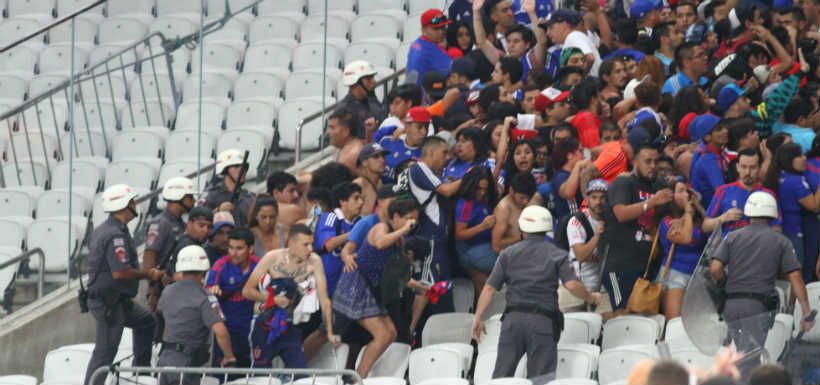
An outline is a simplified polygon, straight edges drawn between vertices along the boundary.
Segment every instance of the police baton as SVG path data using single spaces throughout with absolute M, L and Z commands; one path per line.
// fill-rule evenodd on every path
M 781 354 L 776 361 L 785 363 L 787 358 L 790 356 L 796 344 L 801 341 L 805 333 L 804 331 L 800 331 L 788 344 L 788 345 Z M 814 321 L 818 312 L 816 309 L 810 312 L 804 319 L 805 321 L 810 322 Z
M 235 183 L 235 187 L 232 193 L 231 197 L 230 202 L 235 206 L 240 194 L 242 186 L 244 183 L 245 176 L 249 167 L 248 161 L 249 155 L 249 151 L 245 150 L 244 154 L 240 172 L 238 179 L 234 181 Z

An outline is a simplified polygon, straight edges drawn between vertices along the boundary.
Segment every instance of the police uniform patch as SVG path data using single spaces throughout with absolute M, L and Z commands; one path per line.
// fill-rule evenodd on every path
M 120 247 L 116 247 L 114 251 L 118 261 L 122 263 L 127 263 L 128 259 L 126 251 L 124 247 L 122 246 L 118 246 Z
M 153 224 L 151 225 L 150 225 L 147 232 L 146 241 L 146 246 L 152 246 L 156 239 L 159 233 L 159 224 Z
M 120 238 L 122 237 L 118 238 L 114 238 L 112 242 L 114 247 L 122 246 L 126 245 L 125 244 L 124 238 Z

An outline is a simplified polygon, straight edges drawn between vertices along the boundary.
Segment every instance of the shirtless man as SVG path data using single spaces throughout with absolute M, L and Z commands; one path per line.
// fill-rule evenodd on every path
M 328 136 L 330 145 L 339 149 L 338 153 L 335 160 L 347 166 L 356 173 L 358 156 L 363 146 L 362 140 L 356 137 L 358 129 L 360 125 L 354 114 L 341 108 L 328 117 L 326 133 Z
M 307 226 L 297 224 L 291 227 L 288 237 L 287 248 L 269 251 L 261 260 L 251 274 L 242 291 L 243 298 L 260 303 L 264 306 L 270 304 L 269 293 L 266 289 L 260 290 L 259 284 L 267 275 L 272 280 L 283 278 L 292 278 L 297 286 L 304 289 L 305 295 L 311 295 L 310 290 L 315 289 L 325 322 L 328 340 L 337 346 L 340 342 L 334 337 L 332 327 L 332 312 L 331 301 L 327 293 L 327 287 L 321 258 L 312 251 L 313 235 Z M 307 363 L 302 347 L 301 330 L 289 322 L 286 332 L 270 344 L 266 341 L 267 331 L 260 340 L 256 338 L 256 333 L 252 331 L 253 357 L 255 367 L 271 367 L 271 361 L 277 353 L 283 360 L 287 368 L 305 368 Z M 291 300 L 285 295 L 278 295 L 273 299 L 274 305 L 292 311 Z M 253 328 L 255 329 L 260 322 L 255 318 Z M 300 318 L 298 314 L 293 314 L 294 319 Z
M 502 199 L 496 206 L 494 213 L 496 220 L 492 230 L 492 246 L 495 252 L 498 253 L 509 245 L 517 242 L 522 239 L 518 224 L 518 220 L 522 211 L 536 192 L 536 186 L 535 181 L 532 175 L 528 173 L 518 173 L 511 179 L 511 193 Z
M 267 191 L 277 202 L 279 210 L 277 221 L 287 229 L 307 216 L 307 212 L 305 208 L 305 203 L 301 192 L 298 187 L 297 179 L 291 174 L 283 171 L 278 171 L 271 174 L 267 180 Z
M 383 183 L 381 177 L 385 172 L 386 169 L 385 156 L 388 152 L 378 143 L 372 143 L 363 147 L 358 157 L 359 170 L 359 177 L 352 182 L 361 187 L 364 204 L 359 215 L 364 216 L 373 213 L 375 206 L 379 189 L 382 187 Z

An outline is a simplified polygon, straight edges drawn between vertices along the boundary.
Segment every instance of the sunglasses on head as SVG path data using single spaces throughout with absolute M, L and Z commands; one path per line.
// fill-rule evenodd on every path
M 433 25 L 449 21 L 446 15 L 441 15 L 443 16 L 437 16 L 431 19 L 431 24 L 433 24 Z

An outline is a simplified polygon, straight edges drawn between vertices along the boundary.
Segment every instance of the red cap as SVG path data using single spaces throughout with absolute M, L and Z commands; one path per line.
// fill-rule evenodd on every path
M 430 26 L 437 27 L 442 27 L 451 23 L 452 21 L 447 19 L 447 17 L 441 10 L 437 9 L 427 9 L 421 16 L 421 26 L 424 27 Z
M 550 87 L 542 91 L 536 98 L 534 102 L 534 106 L 535 110 L 543 112 L 548 107 L 555 103 L 560 102 L 566 100 L 570 93 L 570 91 L 561 91 L 555 88 Z
M 686 141 L 690 141 L 689 126 L 693 120 L 697 117 L 697 114 L 693 112 L 688 113 L 680 120 L 678 128 L 678 137 Z
M 527 130 L 515 128 L 510 129 L 510 136 L 513 141 L 525 140 L 534 138 L 538 136 L 538 132 L 534 130 Z
M 425 107 L 418 106 L 410 109 L 406 115 L 404 119 L 404 123 L 429 123 L 431 120 L 431 116 L 429 112 Z

